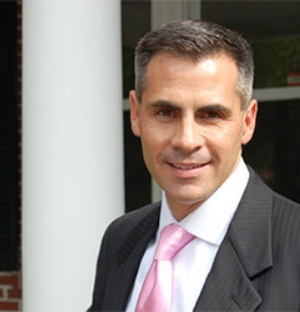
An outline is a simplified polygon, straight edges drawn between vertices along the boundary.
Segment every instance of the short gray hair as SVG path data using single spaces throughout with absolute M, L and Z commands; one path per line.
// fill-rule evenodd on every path
M 239 72 L 239 79 L 237 89 L 242 98 L 242 108 L 247 107 L 252 97 L 254 73 L 254 66 L 252 50 L 248 42 L 240 35 L 234 31 L 214 23 L 205 21 L 189 20 L 180 20 L 167 23 L 163 25 L 158 29 L 147 33 L 138 43 L 135 50 L 135 88 L 138 101 L 141 102 L 143 93 L 147 85 L 147 67 L 154 54 L 161 51 L 169 52 L 182 57 L 188 57 L 197 62 L 205 58 L 225 54 L 232 58 L 236 64 Z

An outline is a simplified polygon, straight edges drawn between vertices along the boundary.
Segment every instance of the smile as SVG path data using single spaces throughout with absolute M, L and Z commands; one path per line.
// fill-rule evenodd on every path
M 177 164 L 179 163 L 169 163 L 169 165 L 171 169 L 172 175 L 173 173 L 175 177 L 182 179 L 193 179 L 200 176 L 203 172 L 203 171 L 206 166 L 206 164 L 199 164 L 191 163 L 187 164 L 183 163 Z
M 172 166 L 178 169 L 185 170 L 190 170 L 202 167 L 202 165 L 184 165 L 172 164 Z

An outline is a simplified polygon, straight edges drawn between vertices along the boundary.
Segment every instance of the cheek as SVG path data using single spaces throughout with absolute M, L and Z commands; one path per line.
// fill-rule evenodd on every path
M 156 137 L 149 132 L 147 131 L 143 131 L 141 128 L 141 143 L 143 151 L 144 157 L 145 158 L 151 159 L 155 155 L 155 151 L 159 148 L 158 145 Z
M 229 128 L 219 128 L 215 131 L 211 131 L 206 137 L 206 141 L 207 147 L 210 151 L 215 157 L 220 158 L 229 157 L 227 158 L 233 157 L 238 152 L 241 147 L 241 143 L 242 137 L 240 130 L 236 128 L 235 129 Z
M 141 122 L 140 133 L 145 145 L 150 146 L 157 146 L 158 149 L 162 143 L 167 141 L 169 136 L 168 131 L 169 133 L 168 129 L 163 129 L 163 128 L 156 125 L 155 123 L 151 122 L 145 123 L 147 122 Z
M 208 145 L 215 147 L 215 149 L 221 148 L 222 149 L 227 146 L 229 142 L 229 138 L 233 138 L 231 137 L 235 134 L 233 133 L 232 133 L 230 128 L 226 127 L 216 127 L 214 128 L 206 129 L 205 133 L 204 134 L 205 141 L 206 141 Z
M 157 138 L 148 134 L 146 138 L 142 136 L 141 144 L 142 142 L 143 151 L 145 155 L 146 156 L 150 156 L 153 158 L 157 158 L 164 148 L 164 144 L 162 142 L 161 138 Z
M 155 133 L 148 131 L 147 130 L 144 134 L 142 130 L 141 140 L 142 148 L 143 152 L 144 160 L 149 170 L 151 165 L 151 167 L 155 166 L 160 165 L 161 161 L 164 157 L 163 156 L 167 151 L 169 149 L 169 145 L 166 140 L 164 136 L 160 135 L 155 135 Z

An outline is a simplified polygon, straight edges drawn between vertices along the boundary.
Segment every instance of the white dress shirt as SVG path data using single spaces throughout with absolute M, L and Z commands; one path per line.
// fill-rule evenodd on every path
M 130 297 L 126 311 L 130 312 L 134 311 L 142 285 L 152 262 L 155 250 L 161 230 L 167 225 L 173 223 L 177 223 L 187 231 L 193 234 L 197 237 L 176 254 L 173 260 L 174 274 L 174 290 L 172 308 L 172 312 L 189 312 L 193 310 L 214 261 L 215 257 L 227 231 L 244 191 L 249 179 L 249 172 L 242 158 L 241 159 L 237 168 L 216 192 L 205 201 L 199 208 L 195 210 L 179 222 L 176 221 L 171 212 L 167 202 L 165 194 L 163 193 L 158 232 L 154 241 L 150 242 L 141 262 L 135 282 L 132 293 Z

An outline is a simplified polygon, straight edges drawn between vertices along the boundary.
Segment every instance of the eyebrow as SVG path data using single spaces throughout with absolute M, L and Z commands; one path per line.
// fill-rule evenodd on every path
M 232 110 L 218 103 L 211 103 L 213 104 L 202 105 L 204 106 L 198 108 L 197 111 L 198 112 L 207 112 L 211 111 L 218 112 L 222 113 L 226 115 L 230 115 L 232 114 Z M 160 100 L 155 102 L 154 102 L 149 105 L 150 108 L 169 108 L 178 111 L 182 111 L 182 108 L 179 106 L 175 104 L 168 101 Z
M 170 109 L 181 111 L 182 109 L 178 106 L 168 101 L 160 100 L 152 103 L 150 103 L 149 107 L 152 108 L 172 108 Z
M 212 111 L 221 113 L 226 115 L 229 116 L 232 114 L 232 110 L 220 104 L 216 103 L 217 104 L 213 104 L 205 105 L 197 110 L 199 112 L 207 112 Z

